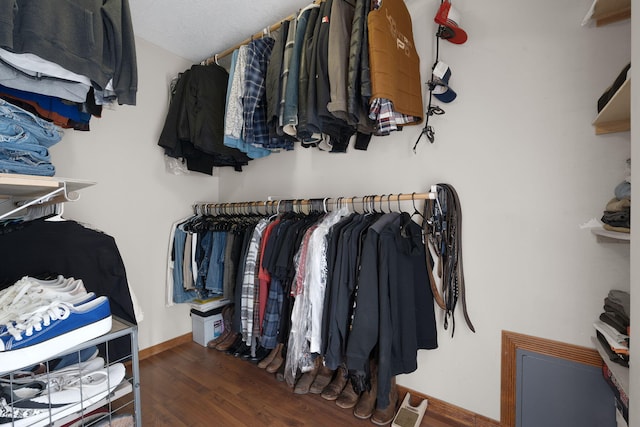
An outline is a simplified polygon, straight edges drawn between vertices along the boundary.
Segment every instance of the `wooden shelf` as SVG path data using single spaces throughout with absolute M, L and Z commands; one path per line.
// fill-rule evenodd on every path
M 631 0 L 595 0 L 593 10 L 591 17 L 595 22 L 597 26 L 603 26 L 615 22 L 631 18 Z
M 8 217 L 30 205 L 46 203 L 58 203 L 77 200 L 79 196 L 76 191 L 96 184 L 95 182 L 83 180 L 71 179 L 56 177 L 47 177 L 28 175 L 0 173 L 0 197 L 2 204 L 9 202 L 16 202 L 12 206 L 4 205 L 10 209 L 5 212 L 0 212 L 0 219 Z
M 59 188 L 66 186 L 67 192 L 73 192 L 96 184 L 90 181 L 53 177 L 47 177 L 28 175 L 0 173 L 0 195 L 7 196 L 14 198 L 28 198 L 38 196 Z
M 629 242 L 631 238 L 631 233 L 626 233 L 618 232 L 607 230 L 603 228 L 591 228 L 591 232 L 597 236 L 616 240 L 624 242 Z
M 597 135 L 609 133 L 628 131 L 630 130 L 630 116 L 631 79 L 627 79 L 623 85 L 618 90 L 611 99 L 600 112 L 593 123 L 595 127 Z

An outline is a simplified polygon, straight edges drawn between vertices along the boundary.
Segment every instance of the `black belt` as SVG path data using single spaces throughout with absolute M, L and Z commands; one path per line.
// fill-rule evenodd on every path
M 470 330 L 476 332 L 468 314 L 466 301 L 461 242 L 461 235 L 462 215 L 460 202 L 456 190 L 450 184 L 437 184 L 436 199 L 425 201 L 423 220 L 423 228 L 425 235 L 425 251 L 430 283 L 435 300 L 439 307 L 445 311 L 444 328 L 447 329 L 451 318 L 453 336 L 455 329 L 454 311 L 458 301 L 460 300 L 465 321 Z M 438 288 L 434 274 L 435 264 L 434 258 L 438 259 L 437 274 L 441 281 L 442 294 Z

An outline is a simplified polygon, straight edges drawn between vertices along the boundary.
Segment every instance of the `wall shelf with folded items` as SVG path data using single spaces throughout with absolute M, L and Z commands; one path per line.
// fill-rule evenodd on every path
M 599 113 L 593 123 L 597 135 L 618 132 L 630 131 L 630 125 L 631 113 L 630 109 L 631 91 L 631 80 L 628 78 Z
M 624 243 L 629 243 L 631 239 L 631 234 L 627 233 L 612 231 L 601 228 L 591 228 L 592 233 L 599 237 L 602 237 L 615 240 Z
M 0 173 L 0 219 L 8 217 L 32 205 L 48 203 L 60 203 L 68 201 L 76 201 L 79 197 L 77 191 L 90 186 L 95 185 L 95 182 L 83 180 L 41 176 Z

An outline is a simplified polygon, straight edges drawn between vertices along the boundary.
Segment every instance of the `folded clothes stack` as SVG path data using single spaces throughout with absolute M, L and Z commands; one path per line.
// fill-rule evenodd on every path
M 604 312 L 600 315 L 598 320 L 594 324 L 597 338 L 603 348 L 609 356 L 610 360 L 623 366 L 628 366 L 629 358 L 630 320 L 629 314 L 630 300 L 629 293 L 621 290 L 610 290 L 604 301 Z
M 606 205 L 601 221 L 604 223 L 603 228 L 607 230 L 626 233 L 630 233 L 630 221 L 631 199 L 631 189 L 630 176 L 619 184 L 618 184 L 614 190 L 615 197 L 612 198 Z
M 48 122 L 32 113 L 0 98 L 0 173 L 12 173 L 45 176 L 54 176 L 55 168 L 51 162 L 48 148 L 60 141 L 63 133 L 62 129 L 52 123 Z

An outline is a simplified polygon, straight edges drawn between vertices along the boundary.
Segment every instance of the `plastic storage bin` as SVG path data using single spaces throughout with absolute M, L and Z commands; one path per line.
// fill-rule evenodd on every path
M 192 331 L 193 341 L 205 347 L 209 341 L 218 337 L 224 331 L 224 326 L 221 311 L 222 313 L 222 307 L 221 307 L 205 312 L 201 312 L 191 308 L 190 313 L 192 321 Z

